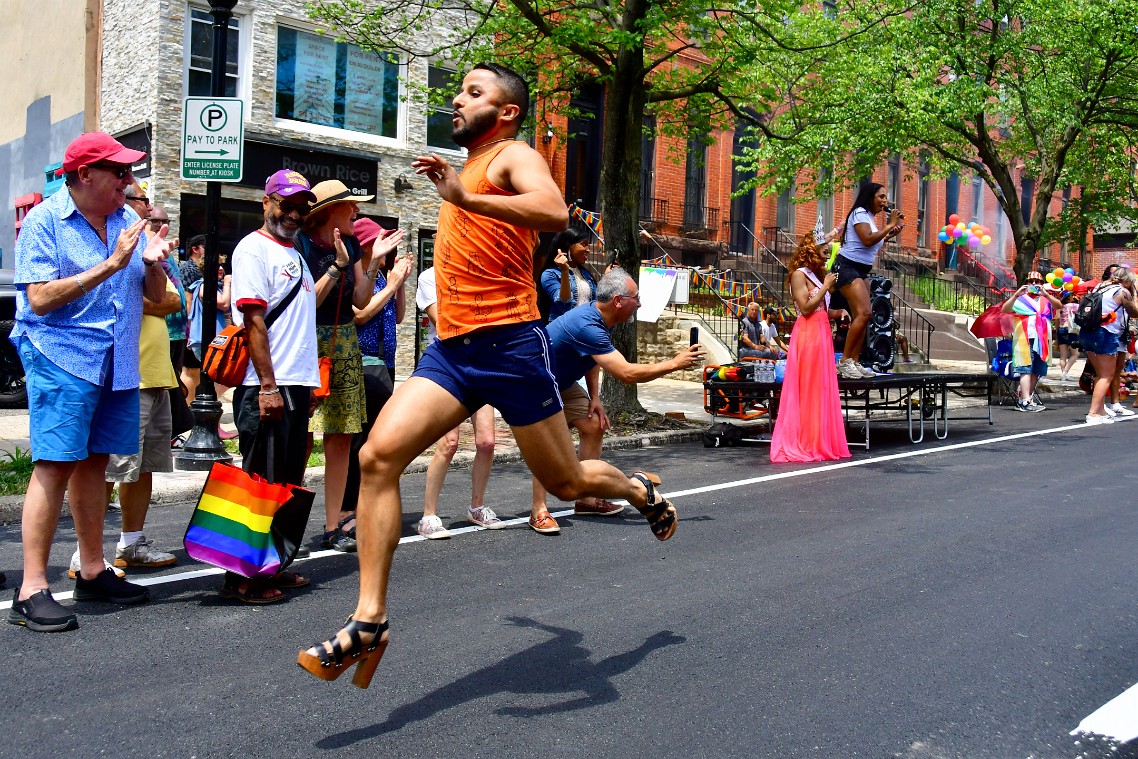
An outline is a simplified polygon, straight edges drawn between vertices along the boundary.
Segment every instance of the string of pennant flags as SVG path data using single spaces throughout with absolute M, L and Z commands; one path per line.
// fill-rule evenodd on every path
M 725 302 L 725 307 L 729 316 L 738 317 L 744 312 L 748 303 L 758 302 L 761 294 L 761 284 L 756 282 L 742 282 L 726 277 L 710 268 L 703 270 L 681 264 L 673 260 L 667 252 L 663 251 L 657 258 L 645 261 L 643 265 L 661 267 L 683 268 L 690 270 L 690 286 L 705 289 L 718 294 Z M 602 244 L 604 245 L 602 219 L 600 213 L 581 208 L 573 202 L 569 206 L 570 216 L 587 226 Z

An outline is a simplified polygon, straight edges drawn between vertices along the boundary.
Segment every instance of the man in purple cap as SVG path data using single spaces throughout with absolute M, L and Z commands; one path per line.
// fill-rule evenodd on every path
M 250 361 L 243 384 L 233 391 L 233 406 L 244 470 L 268 478 L 267 445 L 253 446 L 262 424 L 273 438 L 272 481 L 301 485 L 307 460 L 308 420 L 312 403 L 311 390 L 320 386 L 315 317 L 316 306 L 313 276 L 292 243 L 315 198 L 306 179 L 298 172 L 281 170 L 268 178 L 263 199 L 264 226 L 239 241 L 232 256 L 231 302 L 234 324 L 246 326 Z M 309 582 L 296 572 L 284 572 L 268 580 L 251 580 L 229 572 L 221 590 L 224 597 L 249 603 L 269 603 L 285 599 L 279 588 L 296 588 Z
M 143 603 L 150 597 L 147 589 L 119 578 L 105 566 L 103 555 L 103 522 L 106 503 L 103 479 L 109 454 L 137 454 L 140 406 L 139 339 L 144 295 L 157 302 L 165 295 L 167 278 L 160 264 L 176 243 L 166 241 L 166 226 L 144 242 L 141 238 L 145 221 L 125 206 L 127 187 L 132 183 L 131 165 L 145 155 L 125 147 L 103 132 L 92 132 L 79 137 L 66 148 L 63 164 L 67 186 L 27 214 L 16 245 L 17 320 L 11 336 L 25 367 L 29 405 L 31 452 L 35 465 L 23 507 L 23 578 L 9 614 L 8 622 L 46 633 L 77 628 L 77 617 L 55 601 L 48 588 L 45 568 L 69 479 L 73 482 L 70 504 L 80 545 L 81 569 L 76 578 L 75 599 L 127 604 Z

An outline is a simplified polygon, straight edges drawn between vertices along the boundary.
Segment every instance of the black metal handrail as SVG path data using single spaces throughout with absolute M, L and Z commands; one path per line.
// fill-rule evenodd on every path
M 719 218 L 720 208 L 697 204 L 684 204 L 682 216 L 681 229 L 688 231 L 710 232 L 718 230 L 719 225 Z
M 916 348 L 924 355 L 926 359 L 931 360 L 931 349 L 932 337 L 936 327 L 916 309 L 898 294 L 894 294 L 892 299 L 894 303 L 894 316 L 899 328 L 909 340 L 910 349 Z
M 669 199 L 652 197 L 642 199 L 639 215 L 641 221 L 656 224 L 662 224 L 668 222 L 669 203 Z

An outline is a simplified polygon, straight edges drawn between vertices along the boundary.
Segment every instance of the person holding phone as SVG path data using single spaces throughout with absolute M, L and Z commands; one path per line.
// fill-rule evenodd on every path
M 889 207 L 886 188 L 879 183 L 868 183 L 861 186 L 845 222 L 842 247 L 832 269 L 837 276 L 836 286 L 851 313 L 851 321 L 844 348 L 844 357 L 838 368 L 838 373 L 849 380 L 876 376 L 873 371 L 859 364 L 858 359 L 864 345 L 866 328 L 870 317 L 870 297 L 866 279 L 884 242 L 899 235 L 904 226 L 901 214 Z M 876 215 L 887 210 L 886 226 L 879 230 L 875 222 Z
M 830 294 L 839 277 L 834 273 L 825 271 L 826 250 L 816 244 L 812 231 L 804 236 L 791 260 L 790 288 L 798 316 L 793 326 L 781 394 L 780 409 L 771 438 L 770 458 L 773 463 L 806 462 L 833 460 L 850 457 L 846 439 L 837 379 L 833 369 L 834 351 L 829 319 L 838 317 L 841 312 L 830 310 Z
M 1019 412 L 1040 412 L 1046 409 L 1034 393 L 1040 377 L 1046 376 L 1050 354 L 1051 323 L 1055 309 L 1063 307 L 1060 301 L 1044 288 L 1044 280 L 1041 272 L 1033 271 L 1028 274 L 1026 283 L 1014 292 L 1002 306 L 1002 312 L 1016 315 L 1013 337 L 1013 371 L 1020 375 L 1020 396 L 1016 407 Z
M 539 282 L 539 308 L 548 321 L 552 321 L 578 305 L 592 302 L 596 297 L 597 283 L 586 263 L 591 232 L 580 226 L 571 226 L 566 230 L 558 233 L 552 237 L 546 250 Z

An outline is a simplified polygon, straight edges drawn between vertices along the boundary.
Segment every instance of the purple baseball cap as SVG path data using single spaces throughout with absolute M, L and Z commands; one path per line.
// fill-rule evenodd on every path
M 265 188 L 265 194 L 269 195 L 274 193 L 282 197 L 286 197 L 301 194 L 310 202 L 316 202 L 316 196 L 312 193 L 309 182 L 298 172 L 290 170 L 279 170 L 268 178 Z

